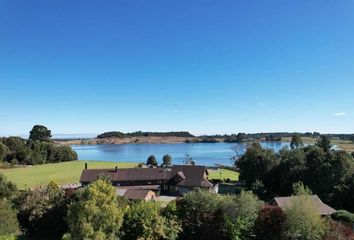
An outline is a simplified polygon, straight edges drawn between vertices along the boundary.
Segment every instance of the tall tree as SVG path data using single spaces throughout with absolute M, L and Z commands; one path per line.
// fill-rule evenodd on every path
M 158 164 L 158 163 L 155 156 L 154 155 L 150 155 L 147 160 L 146 164 L 152 166 L 157 166 Z
M 266 175 L 276 164 L 276 157 L 273 150 L 267 149 L 263 149 L 259 143 L 254 143 L 249 147 L 247 148 L 246 152 L 236 163 L 236 165 L 239 169 L 240 175 L 240 179 L 246 182 L 247 186 L 251 186 L 256 180 L 263 181 Z
M 33 140 L 34 141 L 38 140 L 40 141 L 44 141 L 48 142 L 52 136 L 51 135 L 51 130 L 50 130 L 46 127 L 42 125 L 35 125 L 30 132 L 29 139 Z
M 172 158 L 169 154 L 165 154 L 167 155 L 164 155 L 162 161 L 163 159 L 163 164 L 161 165 L 168 166 L 172 165 Z
M 10 152 L 10 150 L 7 146 L 0 142 L 0 163 L 5 160 L 5 158 Z
M 72 203 L 69 207 L 67 219 L 69 229 L 69 233 L 64 236 L 64 239 L 105 239 L 110 240 L 116 239 L 120 232 L 120 228 L 122 224 L 124 209 L 120 207 L 117 199 L 116 190 L 113 186 L 106 181 L 98 179 L 83 190 L 82 194 L 78 197 L 78 201 Z
M 299 148 L 303 146 L 303 142 L 301 136 L 296 134 L 297 135 L 293 135 L 292 138 L 290 145 L 291 149 L 295 149 Z
M 316 145 L 317 146 L 321 148 L 326 152 L 327 152 L 332 149 L 331 141 L 330 137 L 323 135 L 317 140 Z

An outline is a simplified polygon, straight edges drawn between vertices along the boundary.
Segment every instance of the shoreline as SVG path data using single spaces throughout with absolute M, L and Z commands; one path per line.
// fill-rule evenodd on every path
M 116 145 L 125 144 L 175 144 L 186 143 L 187 140 L 191 141 L 197 137 L 168 137 L 162 136 L 164 137 L 150 136 L 146 137 L 142 136 L 143 137 L 133 137 L 119 138 L 115 137 L 98 139 L 99 138 L 86 139 L 64 140 L 56 140 L 54 143 L 64 145 L 88 145 L 111 144 L 118 144 Z M 352 142 L 347 140 L 333 139 L 331 143 L 335 145 L 339 148 L 349 153 L 354 152 L 354 142 Z M 303 144 L 314 144 L 316 141 L 316 139 L 311 137 L 303 137 Z M 283 137 L 281 142 L 291 142 L 291 138 L 287 137 Z M 218 142 L 223 143 L 224 142 L 224 138 L 215 138 Z M 254 140 L 244 143 L 256 142 L 264 141 L 262 140 Z M 203 141 L 198 143 L 204 143 Z

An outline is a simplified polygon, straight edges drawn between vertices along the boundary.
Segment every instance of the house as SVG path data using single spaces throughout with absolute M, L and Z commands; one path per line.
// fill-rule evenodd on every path
M 310 197 L 309 195 L 309 200 L 312 202 L 313 206 L 317 209 L 318 213 L 322 216 L 330 215 L 335 212 L 336 212 L 336 210 L 327 205 L 322 202 L 320 198 L 316 195 L 311 195 Z M 278 206 L 283 210 L 284 210 L 288 207 L 291 207 L 292 203 L 293 200 L 299 197 L 297 196 L 291 196 L 287 197 L 277 197 L 273 199 L 270 203 L 270 204 L 274 206 Z
M 82 172 L 80 182 L 83 186 L 92 182 L 101 177 L 105 177 L 111 180 L 113 186 L 120 188 L 129 186 L 131 187 L 144 188 L 144 190 L 150 190 L 159 193 L 171 195 L 182 195 L 187 192 L 196 188 L 210 189 L 214 186 L 208 179 L 208 172 L 206 166 L 176 165 L 168 167 L 146 168 L 134 168 L 118 169 L 117 167 L 114 169 L 88 169 L 85 163 L 85 168 Z
M 146 189 L 137 189 L 121 188 L 117 188 L 117 195 L 126 197 L 127 199 L 132 200 L 140 200 L 147 201 L 156 200 L 156 193 L 153 191 Z

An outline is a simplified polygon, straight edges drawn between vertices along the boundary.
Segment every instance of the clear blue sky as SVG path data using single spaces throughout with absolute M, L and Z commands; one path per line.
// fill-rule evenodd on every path
M 309 131 L 354 133 L 354 4 L 352 0 L 243 1 L 211 1 L 207 0 L 191 1 L 148 1 L 144 0 L 80 1 L 35 1 L 0 0 L 0 135 L 26 134 L 34 124 L 45 124 L 55 133 L 98 133 L 111 130 L 130 131 L 140 130 L 155 131 L 186 130 L 196 134 L 284 131 Z

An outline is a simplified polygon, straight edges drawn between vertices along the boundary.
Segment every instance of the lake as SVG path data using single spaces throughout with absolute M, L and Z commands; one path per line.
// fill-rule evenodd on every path
M 111 161 L 116 162 L 136 162 L 138 163 L 145 162 L 149 155 L 154 154 L 160 164 L 162 161 L 162 157 L 165 153 L 171 155 L 173 164 L 182 164 L 188 154 L 195 160 L 197 165 L 213 166 L 214 164 L 231 165 L 234 163 L 230 159 L 236 154 L 232 148 L 239 144 L 233 143 L 199 143 L 193 144 L 179 143 L 177 144 L 110 144 L 88 145 L 72 145 L 72 147 L 78 154 L 79 161 L 80 160 Z M 266 148 L 274 149 L 275 152 L 285 147 L 289 147 L 289 142 L 261 142 L 261 145 Z

